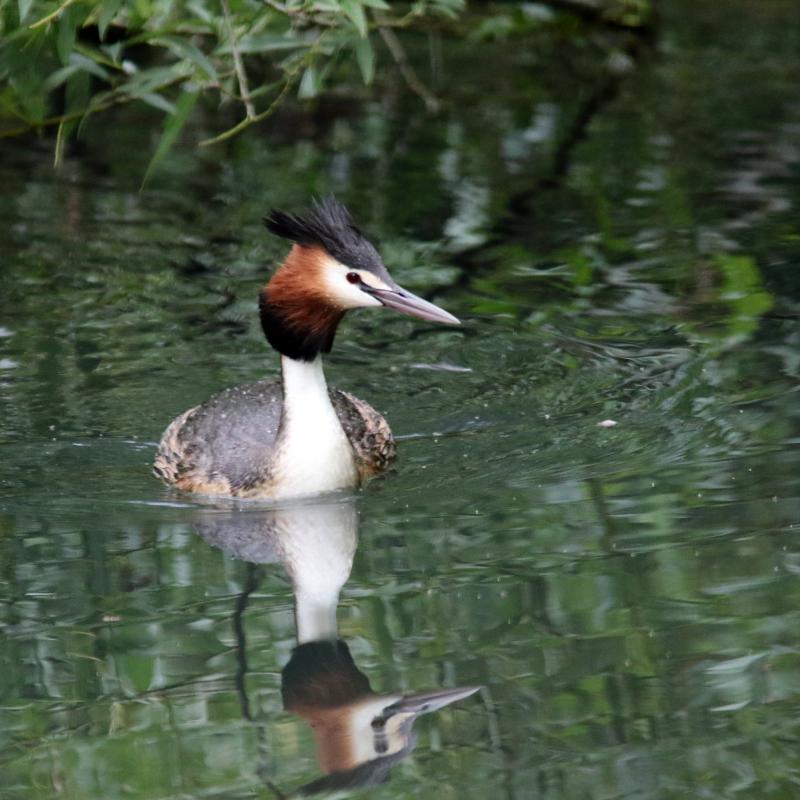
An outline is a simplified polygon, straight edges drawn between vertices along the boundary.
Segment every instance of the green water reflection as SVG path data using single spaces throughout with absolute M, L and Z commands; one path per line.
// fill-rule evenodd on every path
M 171 416 L 221 388 L 277 372 L 257 329 L 253 297 L 283 248 L 258 223 L 267 206 L 300 207 L 314 192 L 336 191 L 378 241 L 395 278 L 467 320 L 463 330 L 446 330 L 389 315 L 358 314 L 345 323 L 328 364 L 329 380 L 384 410 L 402 442 L 397 470 L 358 494 L 359 544 L 339 598 L 338 634 L 376 695 L 480 684 L 482 692 L 417 720 L 418 745 L 369 796 L 555 798 L 797 797 L 800 776 L 800 491 L 800 272 L 800 104 L 797 97 L 799 11 L 795 3 L 735 1 L 732 11 L 666 3 L 655 48 L 635 51 L 611 34 L 573 41 L 548 29 L 517 43 L 445 44 L 437 91 L 448 100 L 440 116 L 429 117 L 398 83 L 377 92 L 378 100 L 350 112 L 287 110 L 270 129 L 234 141 L 226 151 L 178 151 L 146 192 L 136 191 L 155 134 L 135 116 L 108 135 L 90 124 L 85 147 L 55 176 L 46 145 L 3 144 L 0 249 L 0 796 L 12 798 L 241 798 L 287 796 L 322 775 L 308 721 L 283 709 L 280 678 L 297 642 L 291 581 L 277 563 L 252 564 L 197 535 L 208 508 L 162 489 L 148 474 L 154 442 Z

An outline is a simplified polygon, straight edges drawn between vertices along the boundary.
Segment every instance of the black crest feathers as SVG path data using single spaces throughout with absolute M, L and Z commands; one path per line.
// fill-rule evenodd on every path
M 332 194 L 322 199 L 314 201 L 310 212 L 304 215 L 287 213 L 279 210 L 272 209 L 264 219 L 265 225 L 272 233 L 301 245 L 310 246 L 321 246 L 329 249 L 331 244 L 335 247 L 342 244 L 349 239 L 364 238 L 346 207 L 337 200 Z
M 311 210 L 305 214 L 294 214 L 272 209 L 263 220 L 269 232 L 302 246 L 322 248 L 338 261 L 353 268 L 369 270 L 385 279 L 389 277 L 378 252 L 355 224 L 349 211 L 332 194 L 312 203 Z

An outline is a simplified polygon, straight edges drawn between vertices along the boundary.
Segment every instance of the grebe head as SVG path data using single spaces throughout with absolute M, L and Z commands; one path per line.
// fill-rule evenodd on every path
M 303 216 L 272 210 L 265 219 L 266 228 L 293 243 L 292 250 L 260 295 L 261 320 L 265 335 L 274 348 L 291 358 L 311 360 L 320 352 L 328 352 L 331 348 L 337 326 L 345 312 L 355 308 L 384 306 L 424 320 L 459 325 L 458 319 L 444 310 L 400 287 L 391 277 L 376 249 L 359 230 L 347 209 L 335 197 L 330 196 L 314 203 L 310 212 Z

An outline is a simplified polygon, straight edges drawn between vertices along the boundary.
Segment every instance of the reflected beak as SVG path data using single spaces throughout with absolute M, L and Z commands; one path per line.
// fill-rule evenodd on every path
M 434 712 L 452 703 L 466 698 L 480 690 L 481 686 L 470 686 L 451 689 L 444 689 L 405 696 L 384 710 L 384 717 L 399 713 L 405 713 L 420 714 Z
M 454 325 L 460 325 L 460 322 L 454 315 L 398 286 L 388 289 L 378 288 L 362 283 L 362 289 L 380 301 L 385 307 L 393 309 L 405 314 L 428 321 Z

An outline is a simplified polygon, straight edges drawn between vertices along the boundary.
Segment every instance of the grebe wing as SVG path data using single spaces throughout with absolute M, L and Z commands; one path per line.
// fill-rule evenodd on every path
M 257 486 L 267 481 L 281 417 L 282 393 L 280 381 L 261 381 L 231 388 L 218 393 L 202 404 L 188 410 L 173 420 L 164 433 L 160 442 L 153 469 L 156 476 L 182 489 L 207 494 L 246 496 Z
M 384 417 L 366 402 L 345 391 L 331 388 L 329 394 L 336 413 L 354 452 L 357 468 L 362 480 L 385 471 L 396 457 L 396 445 L 389 426 Z

